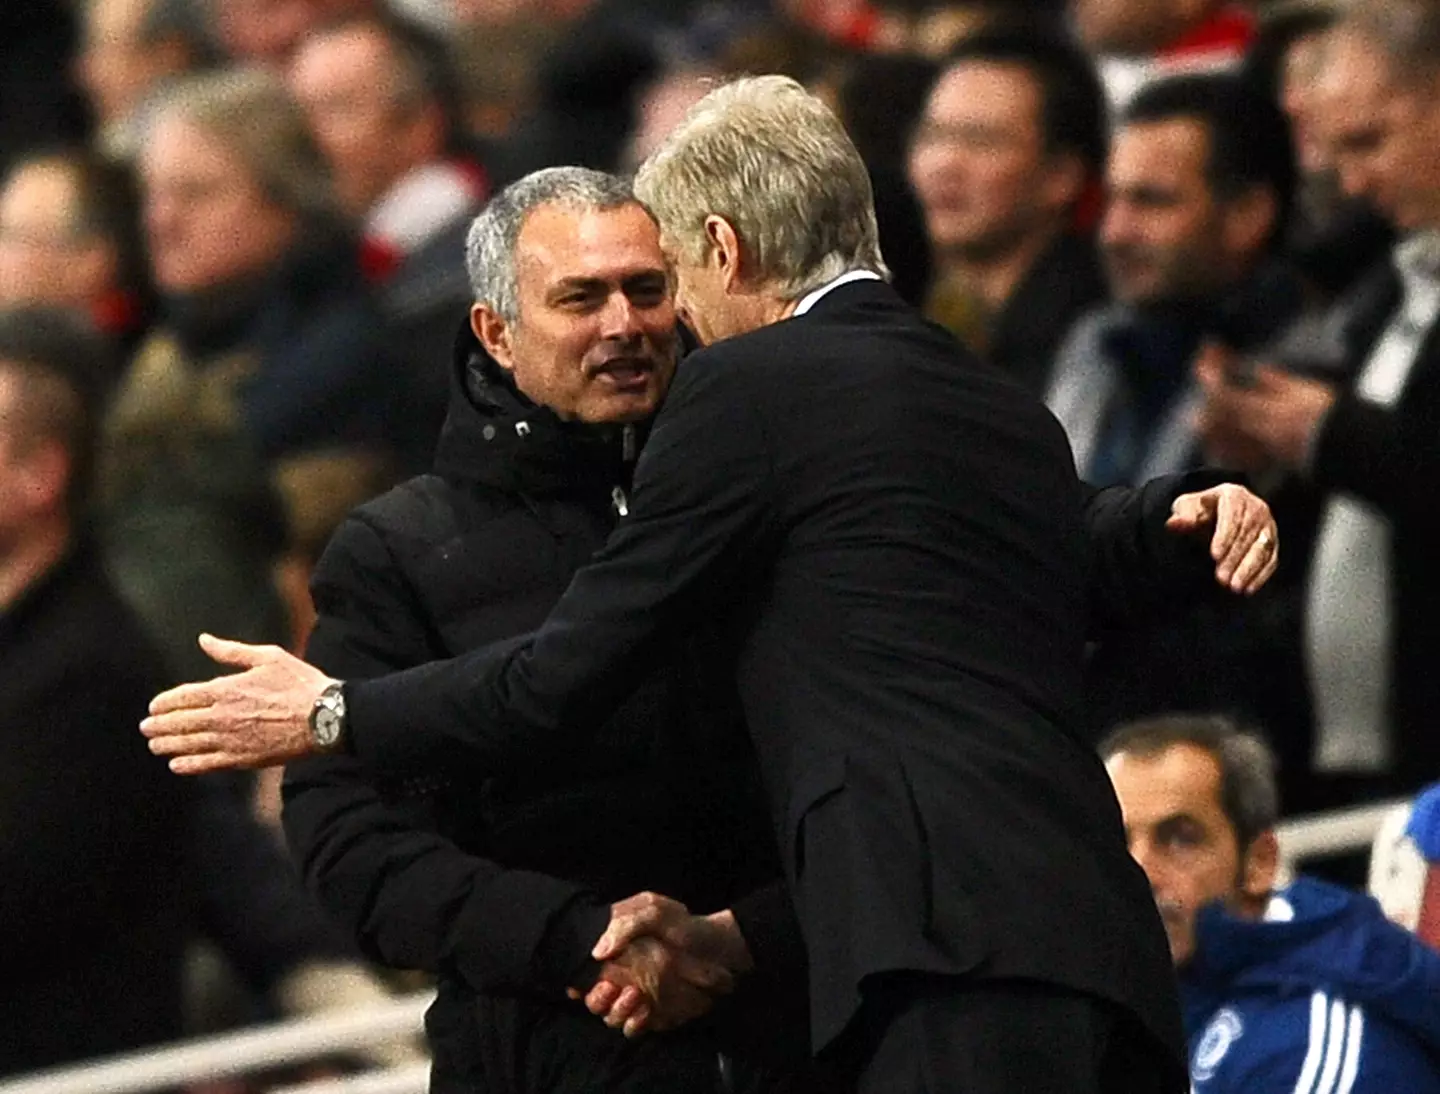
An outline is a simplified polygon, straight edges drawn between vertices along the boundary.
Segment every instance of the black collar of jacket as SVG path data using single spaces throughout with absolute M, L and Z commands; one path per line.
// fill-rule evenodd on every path
M 478 483 L 536 498 L 594 490 L 608 498 L 615 487 L 628 488 L 633 465 L 650 424 L 641 423 L 629 429 L 619 426 L 596 426 L 560 420 L 550 409 L 537 405 L 516 389 L 510 376 L 484 351 L 466 323 L 457 335 L 452 363 L 450 408 L 436 449 L 435 472 L 443 477 L 468 483 Z

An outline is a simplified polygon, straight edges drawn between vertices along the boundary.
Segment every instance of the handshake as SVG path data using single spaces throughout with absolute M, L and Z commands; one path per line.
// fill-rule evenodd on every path
M 753 968 L 752 956 L 733 916 L 728 910 L 708 915 L 693 915 L 684 904 L 659 894 L 644 892 L 612 905 L 610 923 L 591 954 L 601 965 L 598 978 L 588 991 L 569 988 L 570 999 L 583 1000 L 589 1010 L 628 1037 L 673 1029 L 708 1013 L 718 998 L 733 990 L 736 978 Z

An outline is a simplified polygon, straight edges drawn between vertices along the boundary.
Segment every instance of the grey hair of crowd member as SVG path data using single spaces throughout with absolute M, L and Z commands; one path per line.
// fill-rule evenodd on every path
M 1440 0 L 1354 0 L 1341 8 L 1340 29 L 1353 30 L 1375 43 L 1393 63 L 1397 74 L 1414 78 L 1434 78 L 1440 71 Z
M 888 277 L 889 273 L 881 255 L 869 172 L 842 124 L 830 108 L 791 78 L 772 75 L 739 79 L 714 89 L 695 105 L 681 123 L 639 169 L 635 185 L 637 195 L 655 214 L 667 245 L 686 263 L 700 264 L 708 247 L 705 219 L 712 215 L 725 219 L 735 231 L 758 281 L 781 299 L 793 300 L 851 270 L 867 269 Z
M 1146 758 L 1153 757 L 1176 745 L 1191 745 L 1210 753 L 1218 763 L 1221 776 L 1221 807 L 1235 832 L 1242 853 L 1260 836 L 1274 828 L 1279 818 L 1279 796 L 1275 776 L 1276 762 L 1273 752 L 1259 734 L 1222 715 L 1172 714 L 1133 722 L 1114 729 L 1103 740 L 1098 751 L 1106 763 L 1120 753 Z
M 516 252 L 520 232 L 529 214 L 541 206 L 556 205 L 569 209 L 604 211 L 638 203 L 632 188 L 627 180 L 605 172 L 576 166 L 545 168 L 520 178 L 496 194 L 474 220 L 467 233 L 466 265 L 475 304 L 484 304 L 511 325 L 519 319 Z
M 174 117 L 207 133 L 230 149 L 246 168 L 270 201 L 311 225 L 331 226 L 343 222 L 326 163 L 312 136 L 302 110 L 279 77 L 259 69 L 226 69 L 183 79 L 168 88 L 148 122 L 142 146 L 159 123 Z

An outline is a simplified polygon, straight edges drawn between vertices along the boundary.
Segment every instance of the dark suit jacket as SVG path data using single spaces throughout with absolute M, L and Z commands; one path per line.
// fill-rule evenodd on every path
M 1311 478 L 1318 495 L 1346 494 L 1371 504 L 1391 522 L 1393 611 L 1395 620 L 1392 711 L 1397 747 L 1395 768 L 1401 783 L 1411 790 L 1440 777 L 1440 734 L 1436 734 L 1436 712 L 1440 710 L 1440 674 L 1435 671 L 1440 645 L 1440 582 L 1435 561 L 1440 557 L 1440 519 L 1436 516 L 1434 496 L 1440 477 L 1440 322 L 1433 326 L 1396 405 L 1386 409 L 1357 397 L 1352 385 L 1400 304 L 1399 278 L 1388 261 L 1359 284 L 1349 304 L 1352 318 L 1346 331 L 1348 374 L 1342 393 L 1322 425 L 1315 442 Z
M 82 544 L 0 613 L 0 967 L 0 1076 L 172 1040 L 181 1034 L 182 962 L 189 921 L 185 856 L 188 820 L 185 787 L 136 739 L 135 726 L 156 686 L 169 681 L 161 661 L 103 573 L 95 550 Z
M 814 1048 L 825 1048 L 853 1017 L 866 976 L 896 970 L 1029 978 L 1111 999 L 1130 1010 L 1181 1059 L 1182 1041 L 1167 947 L 1144 878 L 1129 857 L 1106 773 L 1076 730 L 1086 606 L 1086 556 L 1078 484 L 1060 427 L 1042 407 L 920 318 L 881 283 L 844 285 L 804 315 L 716 345 L 687 359 L 638 465 L 629 515 L 595 563 L 583 569 L 535 637 L 350 686 L 351 742 L 359 757 L 392 771 L 476 753 L 496 769 L 565 749 L 630 691 L 654 658 L 700 619 L 724 618 L 733 632 L 737 678 L 809 956 Z

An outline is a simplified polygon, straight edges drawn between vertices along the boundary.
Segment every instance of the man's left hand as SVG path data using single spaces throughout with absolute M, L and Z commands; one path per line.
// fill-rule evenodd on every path
M 1279 557 L 1278 529 L 1267 503 L 1244 487 L 1234 484 L 1222 484 L 1208 490 L 1182 495 L 1175 500 L 1166 527 L 1177 534 L 1193 534 L 1212 529 L 1210 552 L 1216 563 L 1216 580 L 1233 592 L 1248 595 L 1258 591 L 1276 571 Z
M 268 767 L 316 752 L 309 724 L 311 712 L 322 691 L 335 680 L 277 646 L 257 646 L 201 635 L 200 646 L 215 662 L 245 670 L 205 682 L 181 685 L 161 694 L 150 702 L 150 716 L 140 724 L 153 754 L 172 757 L 169 768 L 178 774 L 198 774 L 223 769 Z

